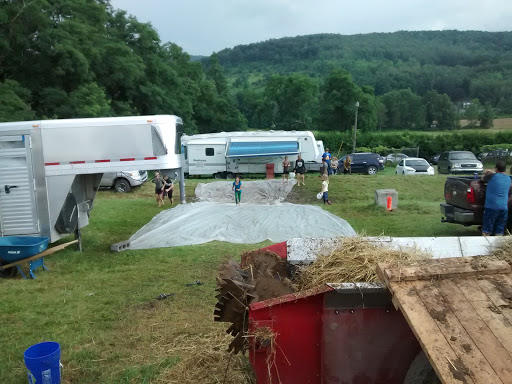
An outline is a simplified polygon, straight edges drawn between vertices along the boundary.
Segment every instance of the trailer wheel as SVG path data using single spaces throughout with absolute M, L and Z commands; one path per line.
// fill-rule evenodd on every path
M 15 277 L 18 271 L 16 267 L 14 266 L 15 267 L 11 267 L 4 270 L 0 270 L 0 277 L 3 278 L 11 278 Z M 5 265 L 9 263 L 2 261 L 1 262 L 0 260 L 0 265 Z
M 222 179 L 223 177 L 222 178 L 222 173 L 218 172 L 220 173 L 216 173 L 212 176 L 216 179 Z
M 117 192 L 122 193 L 126 193 L 130 191 L 131 190 L 131 186 L 127 179 L 122 178 L 118 178 L 120 179 L 117 179 L 114 185 L 114 188 Z
M 441 383 L 428 359 L 422 350 L 416 357 L 411 364 L 404 380 L 404 384 L 441 384 Z
M 230 172 L 229 171 L 226 175 L 226 179 L 234 179 L 234 174 Z

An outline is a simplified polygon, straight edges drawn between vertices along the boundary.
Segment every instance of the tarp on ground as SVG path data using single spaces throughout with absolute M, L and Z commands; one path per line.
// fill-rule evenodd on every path
M 221 203 L 199 202 L 190 204 L 180 205 L 160 213 L 130 238 L 130 249 L 144 249 L 199 244 L 215 241 L 222 241 L 247 244 L 258 243 L 267 240 L 274 242 L 280 242 L 299 237 L 314 238 L 345 236 L 356 236 L 355 231 L 346 221 L 330 213 L 318 206 L 304 205 L 285 203 L 270 205 L 247 203 L 237 206 L 233 203 Z
M 286 181 L 277 179 L 267 180 L 246 181 L 242 180 L 242 202 L 262 203 L 271 204 L 284 201 L 292 189 L 296 182 L 293 178 Z M 203 183 L 198 184 L 195 190 L 195 194 L 199 201 L 210 202 L 234 202 L 234 194 L 232 190 L 233 185 L 233 181 L 217 181 L 219 182 Z

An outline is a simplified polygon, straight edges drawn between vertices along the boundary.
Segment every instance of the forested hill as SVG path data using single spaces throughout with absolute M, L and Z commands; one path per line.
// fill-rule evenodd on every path
M 512 91 L 512 32 L 444 31 L 431 31 L 409 32 L 402 31 L 393 33 L 375 33 L 346 36 L 333 34 L 325 34 L 276 39 L 254 44 L 236 46 L 218 53 L 219 60 L 236 86 L 242 87 L 246 81 L 257 86 L 260 80 L 262 85 L 271 74 L 287 75 L 296 72 L 303 73 L 311 77 L 324 78 L 335 68 L 342 68 L 349 71 L 357 85 L 369 85 L 374 87 L 377 96 L 394 90 L 409 88 L 415 93 L 421 95 L 430 90 L 448 94 L 454 102 L 478 97 L 481 101 L 497 106 L 501 98 L 509 98 Z

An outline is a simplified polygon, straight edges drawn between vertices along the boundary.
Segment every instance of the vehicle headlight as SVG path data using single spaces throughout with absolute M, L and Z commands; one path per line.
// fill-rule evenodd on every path
M 483 164 L 482 163 L 478 163 L 477 166 L 477 168 L 483 168 Z
M 131 177 L 135 177 L 139 175 L 138 174 L 137 172 L 131 172 L 130 175 Z
M 453 166 L 453 168 L 459 168 L 462 166 L 458 163 L 454 163 Z

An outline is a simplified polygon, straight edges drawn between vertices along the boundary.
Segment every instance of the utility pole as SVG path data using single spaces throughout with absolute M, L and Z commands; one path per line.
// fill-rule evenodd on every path
M 355 123 L 353 135 L 353 148 L 352 153 L 355 153 L 356 151 L 356 139 L 357 129 L 358 113 L 358 109 L 360 105 L 358 101 L 357 101 L 355 105 L 356 106 L 355 119 Z

